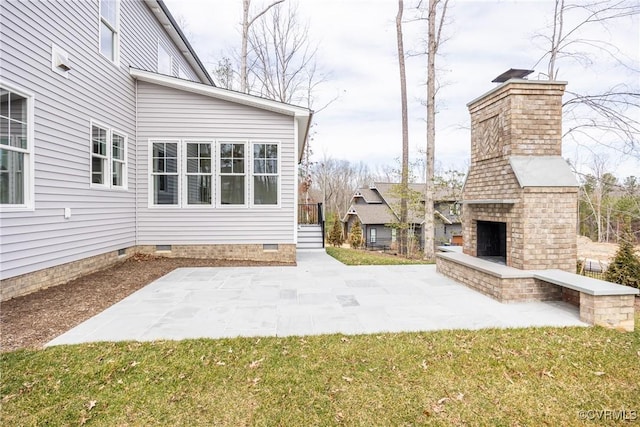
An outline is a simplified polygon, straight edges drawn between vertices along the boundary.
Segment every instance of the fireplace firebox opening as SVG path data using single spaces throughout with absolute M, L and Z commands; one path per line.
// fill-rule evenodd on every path
M 506 256 L 507 250 L 506 235 L 506 223 L 500 222 L 477 221 L 477 257 L 507 265 L 506 264 Z

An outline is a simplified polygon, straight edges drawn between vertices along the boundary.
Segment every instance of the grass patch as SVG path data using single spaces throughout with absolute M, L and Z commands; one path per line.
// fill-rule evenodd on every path
M 408 259 L 400 256 L 371 251 L 332 247 L 326 247 L 326 253 L 344 264 L 349 265 L 402 265 L 425 264 L 432 264 L 432 262 L 416 259 Z
M 579 411 L 611 409 L 640 412 L 640 316 L 636 317 L 636 333 L 622 333 L 602 328 L 545 328 L 388 334 L 349 336 L 336 335 L 278 338 L 255 338 L 86 344 L 0 354 L 2 377 L 1 425 L 239 425 L 507 425 L 579 425 Z

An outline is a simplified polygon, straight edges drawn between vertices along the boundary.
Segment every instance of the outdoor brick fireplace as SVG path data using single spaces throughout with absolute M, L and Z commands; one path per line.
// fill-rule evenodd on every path
M 577 182 L 565 160 L 561 157 L 562 117 L 562 97 L 566 82 L 517 80 L 513 78 L 468 104 L 471 117 L 471 166 L 463 194 L 463 237 L 465 254 L 502 261 L 505 265 L 526 270 L 555 268 L 575 272 L 576 259 Z
M 500 85 L 468 104 L 471 117 L 471 163 L 462 196 L 463 253 L 445 248 L 450 253 L 438 253 L 436 261 L 439 272 L 502 302 L 563 300 L 580 306 L 580 319 L 587 322 L 633 331 L 633 296 L 638 290 L 576 275 L 578 184 L 568 164 L 561 156 L 562 122 L 562 98 L 566 82 L 548 81 L 531 81 L 520 78 L 506 78 Z

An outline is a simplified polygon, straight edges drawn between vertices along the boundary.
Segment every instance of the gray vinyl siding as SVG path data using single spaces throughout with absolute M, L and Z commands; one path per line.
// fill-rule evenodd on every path
M 294 243 L 295 239 L 294 223 L 296 160 L 293 117 L 224 101 L 206 96 L 173 89 L 145 82 L 138 82 L 138 166 L 138 237 L 140 245 L 170 244 Z M 149 179 L 148 175 L 149 159 L 149 141 L 156 139 L 191 139 L 215 140 L 267 140 L 280 142 L 281 197 L 280 207 L 219 207 L 215 206 L 201 207 L 178 207 L 149 206 Z M 214 161 L 214 201 L 217 188 L 216 175 L 217 165 Z M 248 186 L 252 185 L 250 170 L 246 167 L 249 173 Z
M 157 67 L 157 50 L 158 36 L 162 38 L 190 77 L 197 81 L 195 72 L 180 54 L 146 5 L 139 1 L 122 1 L 120 9 L 120 65 L 116 66 L 99 53 L 99 1 L 38 1 L 30 2 L 3 0 L 0 9 L 0 68 L 0 77 L 4 82 L 34 94 L 34 174 L 35 190 L 34 211 L 0 212 L 0 278 L 7 278 L 131 246 L 136 245 L 135 208 L 136 178 L 135 161 L 136 121 L 135 81 L 129 76 L 129 66 L 155 71 Z M 90 188 L 90 127 L 91 119 L 127 135 L 128 190 Z M 71 68 L 67 79 L 51 70 L 51 43 L 68 52 Z M 64 219 L 64 208 L 71 208 L 71 218 Z

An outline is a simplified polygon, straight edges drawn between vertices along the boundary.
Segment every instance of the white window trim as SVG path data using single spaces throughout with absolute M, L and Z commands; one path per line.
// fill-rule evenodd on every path
M 248 140 L 243 140 L 225 139 L 223 140 L 218 140 L 216 144 L 216 156 L 215 169 L 217 194 L 216 201 L 216 207 L 222 209 L 231 209 L 246 208 L 250 206 L 249 196 L 250 198 L 249 179 L 250 174 L 249 169 L 251 166 L 251 156 L 248 152 L 250 145 Z M 222 188 L 221 182 L 220 151 L 221 144 L 243 144 L 245 147 L 244 180 L 244 204 L 236 204 L 232 205 L 228 204 L 222 204 L 221 200 Z M 239 176 L 239 174 L 228 174 L 231 175 Z
M 106 59 L 111 63 L 118 67 L 120 66 L 120 0 L 115 0 L 116 5 L 115 24 L 113 24 L 102 18 L 102 11 L 101 4 L 100 0 L 98 0 L 98 6 L 99 11 L 98 16 L 98 50 L 101 56 Z M 114 33 L 114 58 L 113 60 L 102 53 L 101 40 L 101 27 L 103 21 Z
M 250 207 L 255 208 L 275 209 L 281 207 L 282 194 L 281 187 L 282 183 L 281 162 L 281 141 L 275 140 L 250 140 L 250 166 L 251 170 L 250 177 Z M 268 144 L 277 145 L 278 154 L 277 161 L 277 174 L 260 174 L 258 175 L 274 176 L 278 176 L 277 199 L 277 203 L 272 205 L 270 204 L 254 204 L 254 191 L 255 189 L 253 183 L 254 171 L 253 164 L 254 160 L 253 155 L 254 145 L 258 144 Z
M 90 188 L 95 189 L 122 191 L 128 191 L 128 135 L 101 122 L 92 119 L 90 120 L 89 133 L 89 180 Z M 92 159 L 94 155 L 93 150 L 93 139 L 92 128 L 95 126 L 107 130 L 107 145 L 106 147 L 107 155 L 102 157 L 106 158 L 105 180 L 104 184 L 92 183 Z M 112 172 L 113 172 L 112 141 L 112 136 L 114 133 L 124 138 L 124 155 L 123 182 L 123 186 L 114 186 Z
M 180 195 L 181 202 L 181 207 L 187 209 L 210 208 L 216 207 L 216 197 L 217 181 L 216 177 L 217 145 L 215 140 L 209 139 L 195 139 L 182 139 L 179 148 L 179 154 L 182 158 L 178 160 L 182 165 L 182 172 L 179 179 L 183 182 L 181 187 L 179 187 L 184 189 Z M 211 145 L 211 191 L 211 204 L 188 204 L 188 175 L 207 175 L 205 174 L 189 174 L 187 166 L 187 143 L 205 144 L 206 143 Z M 153 205 L 156 206 L 165 206 L 163 205 Z
M 163 75 L 173 77 L 173 69 L 174 59 L 170 51 L 164 44 L 160 39 L 158 39 L 157 48 L 157 73 Z M 167 74 L 164 70 L 160 71 L 160 61 L 161 51 L 165 53 L 169 58 L 169 69 Z
M 35 211 L 35 179 L 34 130 L 34 113 L 35 95 L 32 93 L 12 85 L 6 83 L 0 79 L 0 87 L 23 97 L 27 99 L 27 149 L 21 149 L 17 147 L 13 147 L 8 150 L 24 153 L 27 158 L 24 163 L 24 181 L 23 185 L 24 199 L 24 204 L 0 204 L 0 212 Z
M 183 198 L 182 193 L 182 181 L 181 177 L 182 173 L 182 152 L 181 154 L 182 146 L 182 140 L 170 138 L 166 139 L 162 138 L 152 138 L 148 140 L 148 169 L 147 174 L 148 196 L 148 207 L 155 209 L 181 209 L 183 206 L 182 202 Z M 154 204 L 154 191 L 153 176 L 155 176 L 153 169 L 153 143 L 177 143 L 177 153 L 178 157 L 177 162 L 178 188 L 178 203 L 174 205 L 164 204 Z
M 122 180 L 123 185 L 119 186 L 113 185 L 113 169 L 110 171 L 109 180 L 110 187 L 115 190 L 120 190 L 124 191 L 128 190 L 128 137 L 126 134 L 115 129 L 111 129 L 110 136 L 112 137 L 109 139 L 110 147 L 109 155 L 110 159 L 110 168 L 113 168 L 113 162 L 119 162 L 123 164 L 123 168 L 122 169 L 123 173 Z M 123 137 L 123 145 L 122 149 L 124 157 L 124 160 L 114 159 L 113 156 L 113 140 L 112 138 L 113 134 Z

